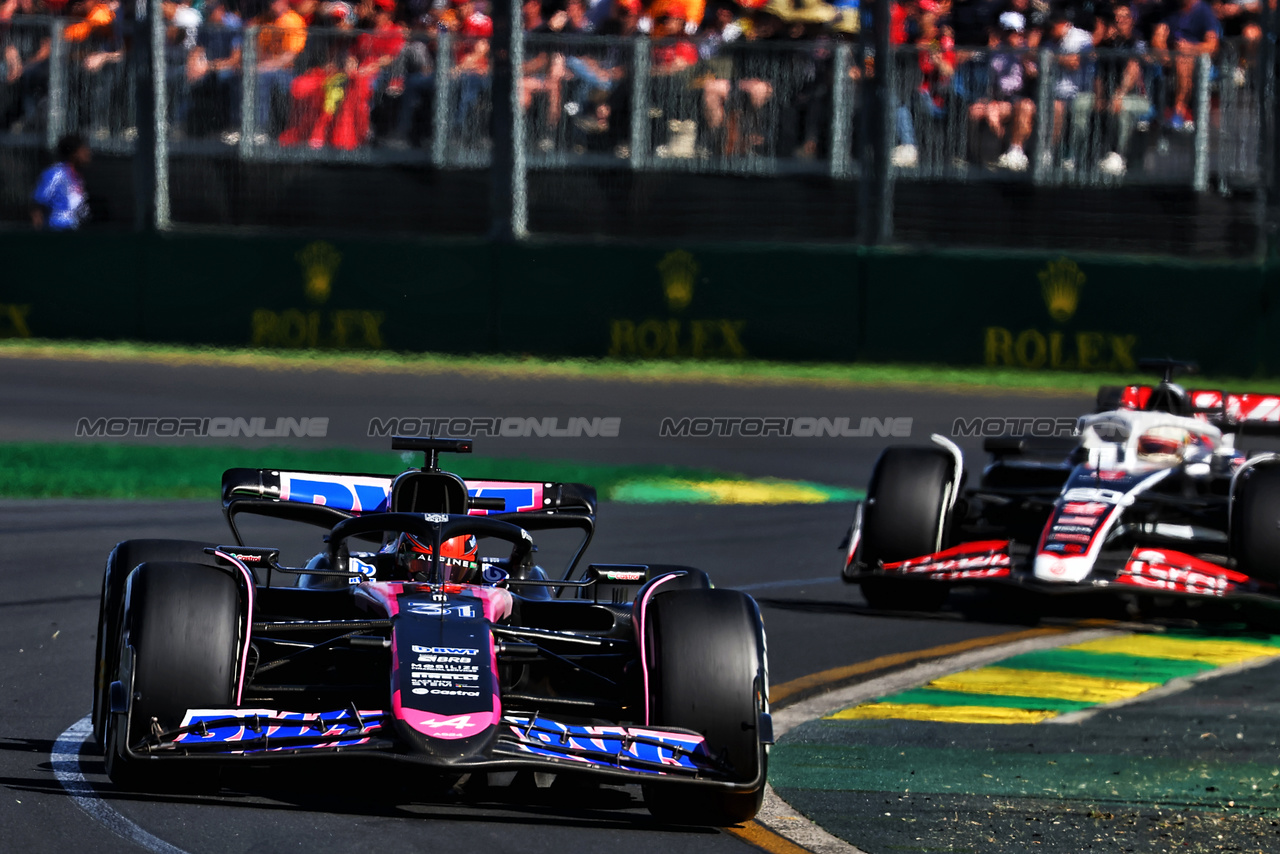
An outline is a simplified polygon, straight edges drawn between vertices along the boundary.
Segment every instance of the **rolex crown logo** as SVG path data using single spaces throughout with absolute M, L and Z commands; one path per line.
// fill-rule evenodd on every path
M 306 246 L 297 253 L 296 259 L 303 269 L 305 280 L 305 291 L 308 299 L 316 303 L 324 303 L 331 294 L 331 282 L 341 262 L 342 255 L 335 247 L 325 241 L 317 241 Z
M 1049 263 L 1038 275 L 1041 285 L 1042 294 L 1051 317 L 1057 322 L 1065 322 L 1074 315 L 1078 307 L 1079 295 L 1086 278 L 1076 263 L 1064 256 Z
M 669 308 L 673 311 L 681 311 L 689 305 L 693 297 L 694 282 L 699 271 L 699 265 L 689 252 L 682 250 L 669 252 L 657 265 L 662 278 L 664 290 Z

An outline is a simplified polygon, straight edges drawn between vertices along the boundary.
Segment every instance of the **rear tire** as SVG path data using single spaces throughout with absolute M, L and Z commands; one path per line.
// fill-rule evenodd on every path
M 176 563 L 143 563 L 131 575 L 124 611 L 128 632 L 120 634 L 121 657 L 125 642 L 133 649 L 133 674 L 128 733 L 124 732 L 125 714 L 107 715 L 105 754 L 108 775 L 116 785 L 126 789 L 161 790 L 187 786 L 193 777 L 177 771 L 171 761 L 139 759 L 126 755 L 126 738 L 136 744 L 156 723 L 163 731 L 179 727 L 188 708 L 226 708 L 234 705 L 241 620 L 239 583 L 228 571 L 204 566 Z M 207 773 L 209 766 L 196 766 Z
M 1100 413 L 1118 410 L 1120 407 L 1125 387 L 1117 386 L 1101 386 L 1098 390 L 1095 402 L 1095 413 Z
M 929 555 L 942 549 L 946 539 L 952 495 L 955 460 L 948 451 L 933 447 L 891 447 L 884 451 L 877 462 L 868 490 L 858 561 L 867 567 Z M 861 585 L 863 595 L 872 609 L 936 611 L 945 604 L 949 590 L 944 584 L 921 579 L 878 577 L 864 580 Z
M 691 784 L 653 783 L 644 785 L 644 799 L 651 814 L 660 821 L 681 824 L 725 826 L 749 820 L 761 809 L 768 755 L 761 748 L 759 728 L 760 713 L 767 712 L 767 666 L 759 611 L 753 599 L 735 590 L 693 589 L 657 594 L 650 605 L 645 620 L 645 641 L 649 662 L 649 721 L 655 725 L 677 727 L 702 733 L 712 754 L 725 756 L 739 782 L 761 779 L 759 788 L 750 792 L 730 791 Z
M 1280 583 L 1280 465 L 1260 465 L 1244 471 L 1240 476 L 1233 495 L 1230 522 L 1230 549 L 1239 570 L 1258 580 L 1273 583 Z
M 119 618 L 128 574 L 141 563 L 149 561 L 171 561 L 212 566 L 218 565 L 214 557 L 203 551 L 212 544 L 178 540 L 148 539 L 119 542 L 109 555 L 104 572 L 99 612 L 92 712 L 91 718 L 95 740 L 100 744 L 104 743 L 106 709 L 108 705 L 107 691 L 111 680 L 107 675 L 115 670 L 120 631 Z

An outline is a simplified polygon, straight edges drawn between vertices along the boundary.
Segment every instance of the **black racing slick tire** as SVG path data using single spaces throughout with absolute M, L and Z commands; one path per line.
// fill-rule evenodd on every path
M 1125 387 L 1117 386 L 1101 386 L 1098 390 L 1095 402 L 1095 413 L 1110 412 L 1120 408 Z
M 1230 549 L 1238 570 L 1258 580 L 1271 583 L 1280 583 L 1280 465 L 1262 464 L 1245 469 L 1239 476 L 1233 492 L 1230 513 Z
M 103 743 L 107 702 L 107 691 L 110 681 L 106 676 L 114 670 L 114 656 L 118 648 L 120 628 L 118 621 L 128 574 L 140 564 L 149 561 L 172 561 L 217 566 L 218 560 L 203 550 L 214 545 L 192 541 L 159 539 L 126 540 L 117 544 L 107 558 L 102 584 L 98 625 L 93 700 L 91 717 L 94 735 L 99 744 Z
M 178 773 L 170 760 L 129 756 L 128 747 L 137 744 L 157 727 L 161 732 L 179 727 L 188 708 L 226 708 L 234 705 L 242 626 L 240 584 L 228 570 L 192 564 L 148 562 L 138 567 L 130 576 L 123 609 L 125 629 L 121 634 L 118 663 L 132 655 L 132 669 L 122 668 L 112 677 L 125 683 L 125 692 L 132 692 L 127 713 L 107 713 L 105 753 L 107 773 L 116 785 L 126 789 L 159 790 L 189 784 L 187 775 Z
M 948 451 L 935 447 L 892 447 L 885 450 L 877 461 L 867 493 L 858 560 L 866 568 L 934 553 L 944 548 L 953 496 L 955 460 Z M 875 609 L 930 611 L 938 610 L 946 601 L 948 590 L 942 583 L 918 579 L 877 577 L 862 580 L 861 590 L 869 605 Z
M 738 781 L 760 783 L 749 792 L 696 784 L 652 783 L 644 785 L 645 806 L 661 822 L 725 827 L 752 819 L 762 806 L 768 754 L 761 742 L 760 716 L 767 711 L 768 675 L 762 624 L 755 601 L 739 591 L 712 589 L 689 589 L 657 594 L 649 605 L 644 624 L 649 680 L 649 720 L 653 725 L 676 727 L 702 733 L 712 755 L 722 757 Z

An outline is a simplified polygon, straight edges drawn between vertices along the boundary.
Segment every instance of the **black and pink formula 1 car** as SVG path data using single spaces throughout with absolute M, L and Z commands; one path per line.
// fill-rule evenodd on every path
M 1038 594 L 1098 594 L 1113 600 L 1118 592 L 1129 603 L 1196 600 L 1280 605 L 1280 454 L 1246 454 L 1235 446 L 1239 434 L 1274 432 L 1280 425 L 1280 395 L 1232 394 L 1216 390 L 1185 390 L 1172 382 L 1175 371 L 1192 367 L 1166 359 L 1140 363 L 1164 374 L 1159 384 L 1102 388 L 1096 413 L 1079 418 L 1075 438 L 1061 440 L 998 436 L 984 441 L 991 458 L 969 487 L 961 449 L 940 435 L 927 447 L 889 447 L 877 461 L 865 499 L 857 508 L 844 545 L 843 580 L 858 584 L 872 608 L 930 610 L 942 607 L 951 588 L 961 584 Z
M 764 630 L 756 603 L 744 593 L 713 588 L 705 572 L 678 566 L 595 564 L 574 572 L 595 528 L 595 490 L 579 483 L 467 481 L 437 468 L 439 452 L 470 452 L 467 439 L 395 438 L 393 448 L 426 452 L 426 465 L 392 477 L 258 469 L 230 469 L 223 476 L 223 504 L 236 544 L 136 539 L 118 543 L 107 560 L 102 592 L 93 721 L 111 779 L 121 787 L 148 789 L 217 779 L 219 764 L 284 762 L 321 755 L 377 757 L 429 785 L 475 773 L 527 770 L 592 776 L 604 782 L 641 783 L 648 809 L 661 820 L 713 826 L 751 819 L 761 805 L 772 733 Z M 302 566 L 282 566 L 278 548 L 247 547 L 240 537 L 245 514 L 315 525 L 327 530 L 324 550 Z M 572 529 L 583 535 L 565 572 L 555 579 L 535 562 L 531 530 Z

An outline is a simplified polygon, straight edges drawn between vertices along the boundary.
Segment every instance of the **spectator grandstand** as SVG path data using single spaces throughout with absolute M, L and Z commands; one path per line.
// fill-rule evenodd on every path
M 885 144 L 897 181 L 1007 181 L 1084 187 L 1153 184 L 1205 189 L 1256 186 L 1262 181 L 1262 135 L 1269 122 L 1261 67 L 1262 1 L 1154 0 L 907 0 L 892 3 L 890 57 L 878 62 L 870 38 L 871 3 L 849 0 L 523 0 L 516 76 L 521 169 L 589 168 L 750 175 L 820 175 L 835 179 L 857 178 L 870 145 L 864 85 L 881 72 L 891 93 Z M 164 0 L 162 135 L 169 154 L 245 161 L 422 164 L 448 169 L 484 168 L 489 156 L 491 10 L 484 0 Z M 136 66 L 126 61 L 132 38 L 120 0 L 0 0 L 0 133 L 9 145 L 45 145 L 70 131 L 82 134 L 98 150 L 128 153 L 136 138 Z

